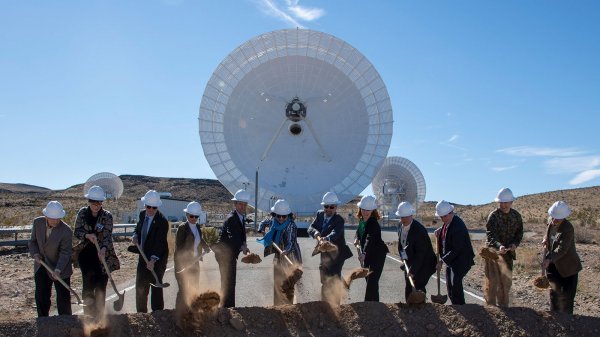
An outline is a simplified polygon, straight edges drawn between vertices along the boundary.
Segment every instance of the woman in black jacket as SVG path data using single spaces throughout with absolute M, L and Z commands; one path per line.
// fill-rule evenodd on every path
M 207 252 L 211 250 L 208 245 L 202 238 L 202 230 L 201 225 L 206 223 L 206 213 L 203 212 L 201 206 L 198 202 L 193 201 L 188 204 L 187 208 L 183 210 L 186 214 L 187 221 L 181 224 L 177 229 L 174 254 L 175 274 L 178 285 L 178 290 L 176 298 L 176 312 L 180 314 L 179 317 L 187 311 L 195 291 L 199 290 L 200 274 L 200 262 L 202 259 L 202 251 Z
M 381 229 L 378 221 L 380 218 L 376 208 L 376 197 L 369 195 L 363 197 L 357 205 L 359 209 L 357 216 L 359 220 L 359 226 L 356 232 L 355 241 L 355 245 L 359 246 L 362 252 L 359 256 L 359 260 L 364 267 L 369 269 L 371 273 L 366 279 L 367 283 L 365 297 L 364 301 L 379 301 L 379 287 L 378 283 L 386 260 L 386 255 L 389 251 L 386 245 L 381 238 Z

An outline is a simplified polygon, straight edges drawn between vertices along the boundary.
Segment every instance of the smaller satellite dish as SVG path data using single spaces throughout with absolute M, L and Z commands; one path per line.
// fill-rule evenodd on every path
M 425 199 L 426 187 L 424 178 L 421 172 L 414 163 L 407 159 L 402 157 L 387 157 L 384 162 L 381 168 L 372 181 L 372 187 L 377 199 L 379 208 L 383 214 L 395 219 L 395 212 L 399 203 L 405 201 L 410 202 L 416 210 Z
M 86 194 L 91 187 L 95 185 L 99 186 L 104 190 L 107 199 L 118 199 L 122 195 L 124 188 L 122 180 L 116 175 L 112 173 L 106 172 L 102 172 L 94 175 L 88 179 L 84 185 L 84 194 Z

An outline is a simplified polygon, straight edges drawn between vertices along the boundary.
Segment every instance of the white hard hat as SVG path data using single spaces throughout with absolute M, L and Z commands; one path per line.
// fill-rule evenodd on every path
M 511 202 L 515 200 L 515 198 L 512 192 L 509 188 L 502 188 L 497 194 L 496 199 L 495 197 L 495 202 Z
M 337 196 L 334 192 L 329 192 L 325 193 L 322 199 L 321 205 L 338 205 L 340 202 Z
M 190 214 L 194 215 L 199 216 L 203 213 L 202 211 L 201 204 L 195 201 L 191 201 L 183 211 Z
M 440 217 L 448 214 L 454 210 L 454 206 L 452 205 L 448 202 L 444 200 L 442 200 L 436 204 L 436 211 L 435 215 Z
M 278 215 L 287 215 L 291 213 L 292 213 L 289 203 L 285 200 L 284 199 L 280 199 L 276 201 L 274 205 L 271 209 L 272 212 Z
M 358 207 L 365 210 L 370 211 L 371 211 L 377 208 L 376 203 L 376 199 L 375 197 L 371 195 L 366 195 L 368 196 L 363 196 L 359 202 L 357 204 Z
M 160 195 L 154 190 L 149 190 L 141 199 L 141 200 L 144 204 L 145 205 L 154 207 L 158 207 L 162 205 L 162 200 L 160 199 Z
M 555 219 L 564 219 L 568 217 L 571 213 L 571 211 L 567 204 L 563 201 L 557 201 L 549 208 L 548 212 L 549 216 L 550 216 Z
M 93 186 L 92 186 L 84 196 L 86 198 L 90 200 L 99 201 L 105 201 L 106 199 L 105 193 L 103 189 L 99 186 L 95 185 Z
M 56 201 L 50 201 L 47 205 L 43 210 L 43 214 L 47 217 L 51 219 L 60 219 L 64 217 L 66 213 L 63 208 L 63 207 L 60 202 Z
M 250 200 L 250 194 L 245 190 L 241 189 L 237 191 L 234 196 L 231 200 L 234 201 L 236 201 L 248 203 Z
M 410 203 L 405 201 L 405 202 L 400 203 L 397 208 L 397 210 L 395 214 L 400 217 L 405 217 L 415 215 L 416 211 L 415 210 Z

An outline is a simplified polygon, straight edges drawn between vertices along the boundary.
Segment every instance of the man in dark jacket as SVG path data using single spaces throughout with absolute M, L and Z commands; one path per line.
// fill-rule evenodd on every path
M 140 254 L 138 261 L 136 281 L 136 306 L 137 312 L 147 312 L 147 299 L 151 284 L 156 282 L 152 273 L 153 269 L 161 283 L 166 269 L 169 254 L 167 236 L 169 233 L 169 225 L 168 221 L 158 209 L 162 204 L 159 194 L 153 190 L 149 190 L 141 200 L 145 206 L 145 210 L 139 213 L 139 220 L 136 226 L 135 232 L 132 238 L 132 242 L 138 243 L 150 261 L 146 263 Z M 159 287 L 152 287 L 151 294 L 151 307 L 152 311 L 163 310 L 164 306 L 163 289 Z
M 235 307 L 235 295 L 236 277 L 237 261 L 240 251 L 247 255 L 249 252 L 246 242 L 245 219 L 247 205 L 250 199 L 249 193 L 244 190 L 238 190 L 232 199 L 235 209 L 228 215 L 223 224 L 220 234 L 219 240 L 214 249 L 219 267 L 221 281 L 222 303 L 223 307 Z
M 398 205 L 397 210 L 395 214 L 400 217 L 399 240 L 398 249 L 400 257 L 408 267 L 405 271 L 405 298 L 408 298 L 412 290 L 408 275 L 413 279 L 416 289 L 426 292 L 426 285 L 436 269 L 437 260 L 427 231 L 423 225 L 413 218 L 415 210 L 409 202 L 403 202 Z
M 308 229 L 308 234 L 319 242 L 328 241 L 334 244 L 338 249 L 333 252 L 321 252 L 321 262 L 319 266 L 320 274 L 320 279 L 322 284 L 321 293 L 321 300 L 340 305 L 341 300 L 340 291 L 336 291 L 333 287 L 341 284 L 341 270 L 346 259 L 352 256 L 352 253 L 346 244 L 344 229 L 344 220 L 336 211 L 339 200 L 336 194 L 332 192 L 327 192 L 322 198 L 323 211 L 319 211 L 315 219 Z
M 441 253 L 441 259 L 438 263 L 437 267 L 440 271 L 442 264 L 446 264 L 446 281 L 448 296 L 453 304 L 465 304 L 464 292 L 462 282 L 464 277 L 474 263 L 474 254 L 469 234 L 466 226 L 462 220 L 453 212 L 454 207 L 444 199 L 436 204 L 436 216 L 440 217 L 443 223 L 442 227 L 436 230 L 436 235 L 438 239 L 438 249 Z

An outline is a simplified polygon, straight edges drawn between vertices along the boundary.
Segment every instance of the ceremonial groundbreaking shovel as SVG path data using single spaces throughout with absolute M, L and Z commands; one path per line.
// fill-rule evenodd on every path
M 122 308 L 124 303 L 124 300 L 125 290 L 122 295 L 118 290 L 114 281 L 111 275 L 111 272 L 107 265 L 104 257 L 102 258 L 99 257 L 100 261 L 101 261 L 108 276 L 114 291 L 118 298 L 114 303 L 113 301 L 113 309 L 116 311 L 121 311 Z M 96 248 L 98 252 L 100 252 L 100 248 L 98 243 L 95 239 L 94 242 Z
M 426 298 L 426 296 L 424 292 L 420 290 L 416 289 L 413 279 L 410 275 L 410 270 L 408 265 L 405 260 L 403 260 L 406 271 L 407 276 L 412 287 L 412 291 L 409 295 L 407 299 L 406 299 L 409 304 L 420 304 L 425 302 Z
M 75 291 L 59 277 L 56 280 L 68 290 L 76 297 L 77 303 L 78 305 L 82 306 L 86 306 L 82 301 L 81 299 Z M 51 274 L 54 272 L 40 257 L 39 261 L 42 266 Z
M 295 267 L 291 274 L 286 278 L 281 286 L 282 291 L 286 294 L 287 298 L 292 302 L 294 297 L 294 286 L 300 279 L 304 272 L 292 262 L 286 254 L 285 256 L 279 246 L 272 241 L 272 246 L 279 252 L 280 256 L 283 256 L 288 263 L 293 267 Z
M 203 261 L 203 256 L 207 254 L 213 250 L 209 250 L 202 253 L 198 256 L 190 263 L 181 269 L 175 272 L 177 274 L 181 273 L 190 268 L 196 266 L 198 262 Z
M 159 278 L 153 268 L 151 271 L 155 279 L 155 284 L 150 283 L 152 284 L 151 285 L 157 288 L 165 288 L 170 286 L 171 285 L 167 282 L 164 283 L 160 283 Z M 150 262 L 149 261 L 142 249 L 137 241 L 138 240 L 135 240 L 135 244 L 139 250 L 140 254 L 146 263 L 146 264 Z
M 431 295 L 431 300 L 433 303 L 444 304 L 446 303 L 447 299 L 447 295 L 441 295 L 440 290 L 440 271 L 439 269 L 438 271 L 436 267 L 437 274 L 437 295 Z M 437 259 L 439 262 L 440 257 L 439 250 L 437 253 Z M 436 239 L 436 248 L 438 248 L 439 247 L 437 243 L 437 237 Z

